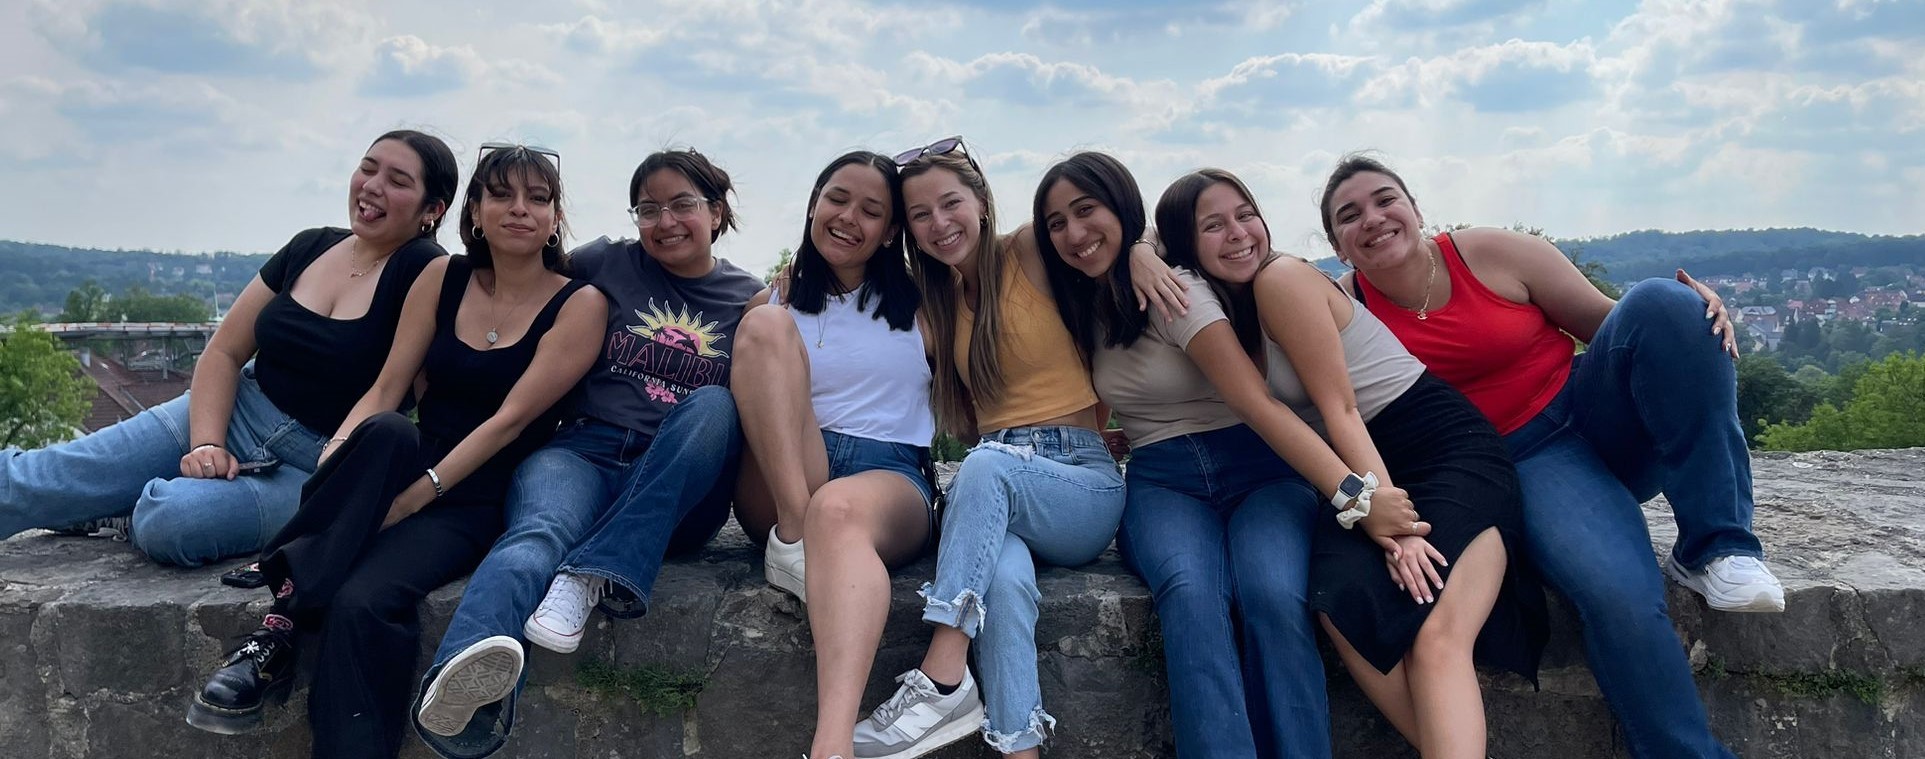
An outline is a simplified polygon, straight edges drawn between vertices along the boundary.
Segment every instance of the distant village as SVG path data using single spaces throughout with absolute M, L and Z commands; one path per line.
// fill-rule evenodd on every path
M 1917 325 L 1920 309 L 1925 307 L 1925 272 L 1911 265 L 1876 267 L 1785 269 L 1775 274 L 1720 275 L 1702 278 L 1703 282 L 1717 290 L 1733 309 L 1733 316 L 1753 350 L 1777 351 L 1788 329 L 1799 323 L 1850 323 L 1862 325 L 1880 335 L 1896 327 Z

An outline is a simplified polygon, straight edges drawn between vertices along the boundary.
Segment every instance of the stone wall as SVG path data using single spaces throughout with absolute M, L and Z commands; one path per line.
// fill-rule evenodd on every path
M 1925 449 L 1853 453 L 1763 454 L 1757 458 L 1758 530 L 1788 591 L 1788 611 L 1774 616 L 1710 613 L 1698 598 L 1673 586 L 1670 606 L 1719 736 L 1744 758 L 1925 757 L 1925 502 Z M 30 533 L 0 542 L 0 757 L 301 757 L 308 742 L 302 694 L 271 715 L 264 732 L 239 738 L 202 733 L 183 724 L 184 704 L 231 639 L 253 628 L 266 605 L 263 594 L 218 586 L 219 568 L 180 570 L 155 567 L 122 543 Z M 580 653 L 570 657 L 536 652 L 514 739 L 502 757 L 793 757 L 802 754 L 813 719 L 813 665 L 807 621 L 795 600 L 765 585 L 746 541 L 733 527 L 699 557 L 669 563 L 657 585 L 655 610 L 642 621 L 595 621 Z M 1173 757 L 1157 630 L 1146 589 L 1110 554 L 1087 568 L 1045 571 L 1039 646 L 1046 705 L 1061 722 L 1050 757 Z M 1583 759 L 1625 756 L 1614 724 L 1583 661 L 1577 620 L 1557 606 L 1539 693 L 1509 675 L 1485 679 L 1493 756 Z M 893 690 L 892 677 L 917 662 L 927 637 L 914 590 L 934 569 L 928 559 L 897 574 L 893 612 L 864 705 L 872 706 Z M 1327 658 L 1338 757 L 1414 757 Z M 459 583 L 434 593 L 425 606 L 425 658 L 459 599 Z M 688 693 L 671 687 L 634 695 L 588 681 L 668 679 L 694 689 L 692 709 L 675 706 Z M 1667 549 L 1674 534 L 1665 504 L 1646 505 L 1657 554 Z M 940 754 L 948 759 L 990 755 L 973 739 Z M 579 667 L 590 661 L 604 666 L 598 676 L 584 676 Z M 414 744 L 406 756 L 431 756 Z

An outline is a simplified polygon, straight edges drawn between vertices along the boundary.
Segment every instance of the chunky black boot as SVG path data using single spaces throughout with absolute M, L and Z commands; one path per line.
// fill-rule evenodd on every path
M 219 734 L 241 734 L 258 728 L 262 721 L 262 708 L 269 699 L 285 700 L 291 688 L 297 656 L 290 634 L 264 628 L 252 633 L 236 648 L 196 695 L 187 712 L 186 722 L 194 727 Z

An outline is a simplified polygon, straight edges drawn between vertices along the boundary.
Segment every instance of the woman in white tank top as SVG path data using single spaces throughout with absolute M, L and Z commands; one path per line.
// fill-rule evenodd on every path
M 915 561 L 930 547 L 935 519 L 933 484 L 926 474 L 934 423 L 930 402 L 931 371 L 917 317 L 920 299 L 903 254 L 901 189 L 894 162 L 873 152 L 857 151 L 839 157 L 820 173 L 811 194 L 806 232 L 792 263 L 773 286 L 751 300 L 738 330 L 733 390 L 747 444 L 736 500 L 736 518 L 753 540 L 766 543 L 765 574 L 771 584 L 806 601 L 817 655 L 817 724 L 808 755 L 853 757 L 853 726 L 890 606 L 890 569 Z

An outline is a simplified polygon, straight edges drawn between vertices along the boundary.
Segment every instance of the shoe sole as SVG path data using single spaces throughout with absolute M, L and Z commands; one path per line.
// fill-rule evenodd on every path
M 446 737 L 458 736 L 466 729 L 479 707 L 505 699 L 518 683 L 524 662 L 519 644 L 505 636 L 496 636 L 465 649 L 448 663 L 430 684 L 416 719 L 427 731 Z
M 935 752 L 979 732 L 985 716 L 984 706 L 979 698 L 964 714 L 938 727 L 919 741 L 897 752 L 876 757 L 862 757 L 858 759 L 915 759 Z
M 765 562 L 765 578 L 770 585 L 794 596 L 800 601 L 806 604 L 806 585 L 805 578 Z
M 1769 588 L 1761 589 L 1753 593 L 1740 595 L 1731 595 L 1710 592 L 1702 582 L 1687 573 L 1673 561 L 1666 561 L 1664 567 L 1667 575 L 1679 584 L 1703 597 L 1711 608 L 1718 611 L 1738 613 L 1778 613 L 1784 610 L 1783 600 L 1775 597 Z
M 524 623 L 523 635 L 529 642 L 556 653 L 569 654 L 577 650 L 583 635 L 578 633 L 571 637 L 556 633 L 542 626 L 532 617 Z
M 187 710 L 185 721 L 191 726 L 204 731 L 225 735 L 239 735 L 251 733 L 260 729 L 264 721 L 264 713 L 268 704 L 280 704 L 286 701 L 292 685 L 291 680 L 285 680 L 271 687 L 263 696 L 261 705 L 248 709 L 230 709 L 203 702 L 199 694 L 194 695 Z

